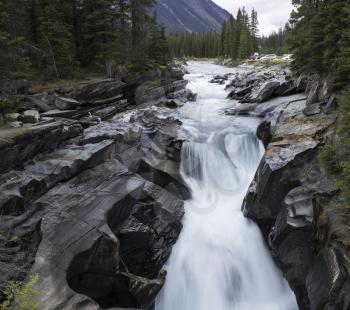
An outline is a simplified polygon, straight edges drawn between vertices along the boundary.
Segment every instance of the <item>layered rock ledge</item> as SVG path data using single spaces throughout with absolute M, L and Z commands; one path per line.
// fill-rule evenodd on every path
M 349 209 L 339 202 L 337 186 L 325 173 L 319 160 L 319 150 L 335 132 L 337 115 L 334 111 L 336 102 L 333 94 L 328 93 L 326 85 L 319 76 L 301 75 L 297 81 L 292 80 L 288 73 L 258 72 L 253 70 L 236 75 L 229 85 L 231 92 L 228 96 L 241 102 L 225 113 L 240 115 L 252 115 L 264 118 L 256 133 L 267 148 L 244 202 L 243 209 L 246 216 L 257 222 L 261 229 L 275 259 L 296 295 L 300 309 L 304 310 L 311 309 L 348 309 L 350 305 L 350 281 L 349 248 L 350 232 Z
M 195 101 L 195 95 L 185 89 L 187 82 L 183 80 L 167 79 L 149 82 L 148 77 L 136 76 L 131 82 L 118 80 L 104 80 L 66 94 L 44 94 L 21 97 L 21 107 L 15 115 L 8 115 L 10 125 L 1 131 L 0 144 L 0 153 L 2 160 L 0 164 L 0 265 L 2 272 L 0 276 L 0 285 L 3 289 L 9 281 L 21 281 L 34 274 L 40 275 L 38 286 L 40 293 L 37 301 L 42 309 L 151 309 L 155 298 L 164 283 L 166 275 L 162 269 L 182 228 L 181 220 L 184 213 L 183 202 L 190 195 L 179 174 L 182 143 L 186 138 L 186 132 L 182 129 L 181 122 L 169 116 L 172 112 L 168 102 L 182 103 L 191 98 Z

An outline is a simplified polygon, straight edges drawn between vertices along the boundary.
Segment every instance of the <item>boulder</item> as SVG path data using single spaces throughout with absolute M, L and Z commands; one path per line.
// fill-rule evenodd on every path
M 330 114 L 334 113 L 337 107 L 337 99 L 335 94 L 332 94 L 328 100 L 326 104 L 322 109 L 324 113 L 329 114 Z
M 23 119 L 22 117 L 24 123 L 35 123 L 39 122 L 40 118 L 40 113 L 38 111 L 34 110 L 26 110 L 28 111 L 24 111 L 23 115 Z
M 17 113 L 9 113 L 11 114 L 6 114 L 5 117 L 5 119 L 11 122 L 15 122 L 18 121 L 21 116 L 21 114 Z
M 264 102 L 271 98 L 274 94 L 276 90 L 280 87 L 280 82 L 276 81 L 269 81 L 271 82 L 267 82 L 262 85 L 257 94 L 254 98 L 253 101 L 255 101 L 259 103 Z
M 295 83 L 296 88 L 297 92 L 305 92 L 307 87 L 308 81 L 308 77 L 305 73 L 301 74 Z
M 308 92 L 307 105 L 311 105 L 319 102 L 320 98 L 319 95 L 321 88 L 322 84 L 321 83 L 321 79 L 319 75 L 317 74 L 316 74 L 312 76 L 307 86 L 307 87 L 306 91 Z
M 107 99 L 123 94 L 125 89 L 126 85 L 125 83 L 118 80 L 110 79 L 105 80 L 92 83 L 86 86 L 69 94 L 69 97 L 75 99 L 83 104 L 88 105 L 93 104 L 95 101 Z
M 257 106 L 257 104 L 242 104 L 238 106 L 233 108 L 227 109 L 225 112 L 226 115 L 249 115 L 250 113 L 254 111 Z
M 61 97 L 56 97 L 55 100 L 54 104 L 57 109 L 62 110 L 76 110 L 80 105 L 80 104 L 77 100 L 69 98 Z
M 321 113 L 321 107 L 319 103 L 313 103 L 315 104 L 307 105 L 307 106 L 303 111 L 304 115 L 306 116 L 310 116 L 315 115 Z
M 9 125 L 14 128 L 18 128 L 23 127 L 23 122 L 19 121 L 13 121 L 15 122 L 10 122 Z

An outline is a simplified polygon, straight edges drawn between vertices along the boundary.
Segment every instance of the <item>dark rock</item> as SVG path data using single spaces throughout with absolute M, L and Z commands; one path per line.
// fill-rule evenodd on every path
M 272 97 L 277 89 L 280 87 L 280 82 L 274 81 L 270 81 L 272 82 L 267 82 L 264 84 L 262 86 L 259 90 L 256 96 L 253 100 L 259 103 L 266 101 Z
M 316 74 L 312 76 L 307 86 L 306 92 L 308 92 L 308 94 L 307 105 L 311 105 L 320 101 L 319 93 L 321 88 L 321 80 L 319 75 Z
M 277 96 L 288 96 L 293 94 L 296 93 L 296 88 L 293 81 L 288 81 L 281 83 L 281 84 L 275 91 L 274 95 Z
M 321 108 L 319 103 L 313 103 L 315 104 L 308 105 L 303 111 L 304 115 L 306 116 L 310 116 L 315 115 L 321 113 Z
M 296 88 L 297 88 L 297 92 L 305 92 L 307 87 L 308 81 L 308 77 L 305 73 L 301 74 L 295 84 Z
M 20 167 L 27 161 L 39 153 L 54 149 L 63 141 L 72 137 L 70 131 L 65 129 L 62 122 L 56 122 L 51 124 L 43 125 L 31 128 L 26 128 L 12 129 L 11 132 L 3 131 L 1 132 L 0 149 L 0 155 L 2 159 L 0 163 L 0 173 L 6 171 L 14 167 Z
M 74 110 L 60 111 L 62 110 L 50 110 L 52 111 L 45 112 L 40 115 L 43 117 L 58 117 L 73 118 L 73 117 L 76 113 L 76 111 Z
M 257 130 L 257 134 L 258 138 L 262 141 L 266 149 L 272 138 L 272 135 L 270 130 L 271 126 L 271 123 L 267 121 L 263 121 L 258 127 Z
M 172 99 L 174 100 L 169 100 L 165 102 L 165 106 L 171 108 L 177 108 L 183 106 L 184 104 L 183 102 L 177 99 Z
M 56 108 L 60 110 L 73 110 L 77 109 L 80 105 L 80 103 L 76 100 L 70 98 L 60 97 L 56 97 L 54 103 Z
M 29 96 L 28 97 L 28 98 L 32 104 L 33 103 L 41 112 L 47 112 L 56 108 L 54 104 L 54 96 L 49 95 L 46 93 L 42 93 L 44 94 L 40 94 Z
M 337 99 L 335 94 L 332 94 L 326 104 L 322 109 L 324 113 L 329 114 L 334 113 L 337 107 Z
M 113 98 L 114 97 L 123 94 L 126 84 L 120 81 L 111 79 L 106 80 L 90 84 L 86 86 L 79 90 L 75 91 L 70 94 L 70 97 L 75 99 L 84 104 L 94 104 L 95 101 Z
M 324 262 L 324 253 L 333 252 L 325 240 L 326 246 L 321 246 L 319 241 L 315 236 L 315 227 L 324 228 L 333 221 L 332 217 L 325 215 L 327 208 L 321 201 L 332 199 L 337 192 L 335 185 L 324 173 L 320 167 L 318 152 L 318 146 L 322 144 L 327 136 L 333 133 L 335 128 L 336 115 L 326 115 L 318 114 L 305 117 L 305 111 L 314 107 L 313 105 L 306 107 L 306 100 L 295 100 L 277 107 L 267 114 L 257 133 L 267 147 L 267 149 L 246 197 L 243 208 L 245 214 L 252 218 L 257 222 L 270 246 L 273 256 L 284 274 L 297 298 L 300 309 L 322 309 L 329 306 L 329 309 L 336 309 L 345 304 L 344 294 L 349 291 L 344 281 L 345 274 L 338 273 L 339 261 L 333 256 L 332 261 Z M 326 239 L 330 240 L 324 231 L 320 231 L 319 235 Z M 328 279 L 336 279 L 337 287 L 332 283 Z M 278 122 L 274 120 L 276 115 L 280 115 Z M 342 296 L 340 300 L 330 296 Z M 323 223 L 319 223 L 320 213 Z M 342 223 L 337 222 L 334 227 Z

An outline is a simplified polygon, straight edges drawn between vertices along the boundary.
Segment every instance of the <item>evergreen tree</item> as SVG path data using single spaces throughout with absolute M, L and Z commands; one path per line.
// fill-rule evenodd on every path
M 72 72 L 74 65 L 74 49 L 72 37 L 72 30 L 66 19 L 70 8 L 69 1 L 65 0 L 40 0 L 39 27 L 38 26 L 39 38 L 39 43 L 41 47 L 45 52 L 46 57 L 43 61 L 43 66 L 48 69 L 46 74 L 53 75 L 58 78 L 67 76 Z
M 22 29 L 19 18 L 23 18 L 22 11 L 24 7 L 24 1 L 12 0 L 0 0 L 0 75 L 9 75 L 12 77 L 18 77 L 27 73 L 30 63 L 29 59 L 27 56 L 25 46 L 25 39 L 23 35 L 24 29 Z
M 254 52 L 258 50 L 258 43 L 259 31 L 258 26 L 259 24 L 258 19 L 258 15 L 256 10 L 254 9 L 252 9 L 251 16 L 251 22 L 250 26 L 251 34 L 251 43 L 252 49 Z

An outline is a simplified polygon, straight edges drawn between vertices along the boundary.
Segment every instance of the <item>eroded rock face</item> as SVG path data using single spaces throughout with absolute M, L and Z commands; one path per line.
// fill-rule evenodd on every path
M 164 115 L 171 110 L 146 104 L 137 109 L 122 112 L 107 122 L 102 120 L 120 111 L 110 96 L 118 91 L 118 86 L 106 84 L 90 87 L 76 93 L 81 103 L 88 104 L 92 115 L 86 121 L 76 113 L 70 114 L 66 111 L 47 112 L 58 121 L 48 125 L 24 128 L 0 144 L 0 154 L 5 158 L 1 167 L 0 188 L 1 231 L 0 262 L 4 271 L 0 277 L 0 286 L 4 287 L 9 280 L 23 280 L 30 274 L 40 274 L 39 289 L 43 292 L 38 299 L 41 309 L 97 309 L 108 308 L 151 309 L 155 298 L 165 281 L 165 274 L 162 269 L 182 228 L 181 220 L 184 213 L 183 200 L 189 197 L 189 193 L 180 176 L 179 167 L 182 144 L 187 136 L 178 120 Z M 166 86 L 171 94 L 182 89 L 187 83 L 181 82 Z M 61 103 L 74 104 L 79 101 L 61 98 Z M 95 104 L 99 100 L 108 100 L 108 107 L 106 102 Z M 87 93 L 94 101 L 84 99 Z M 101 117 L 95 124 L 91 118 Z M 112 90 L 106 90 L 106 85 L 111 85 Z M 78 120 L 67 119 L 73 116 Z
M 347 209 L 337 205 L 337 188 L 322 169 L 318 157 L 319 149 L 334 132 L 337 116 L 326 111 L 318 102 L 327 95 L 321 94 L 323 87 L 319 77 L 310 78 L 304 75 L 295 83 L 298 90 L 308 90 L 309 96 L 285 103 L 269 105 L 268 112 L 264 114 L 264 120 L 258 129 L 258 135 L 266 145 L 266 152 L 248 192 L 243 207 L 245 214 L 255 220 L 260 226 L 275 259 L 296 295 L 300 309 L 348 309 L 350 301 L 345 295 L 350 293 L 348 264 L 349 252 L 348 242 L 350 235 Z

